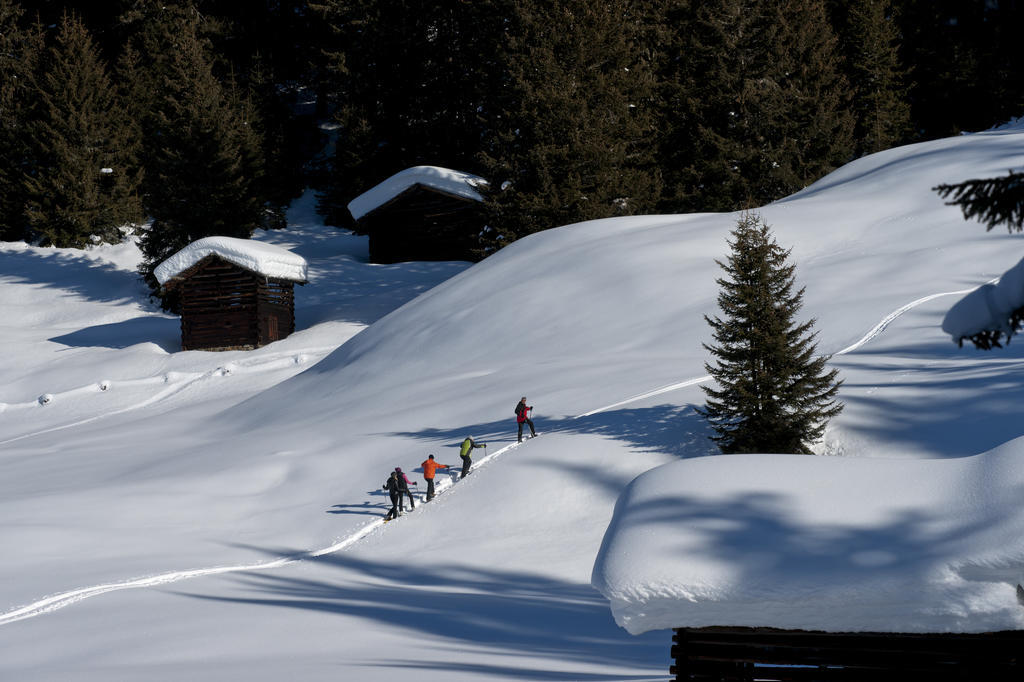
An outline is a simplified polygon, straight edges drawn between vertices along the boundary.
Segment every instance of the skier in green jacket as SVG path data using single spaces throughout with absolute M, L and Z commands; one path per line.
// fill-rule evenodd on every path
M 486 448 L 486 444 L 477 444 L 471 436 L 467 436 L 460 446 L 460 453 L 463 463 L 460 479 L 465 477 L 470 472 L 471 462 L 471 452 L 473 448 Z

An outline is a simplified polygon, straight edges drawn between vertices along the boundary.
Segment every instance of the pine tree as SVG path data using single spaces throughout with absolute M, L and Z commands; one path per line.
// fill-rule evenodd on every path
M 799 324 L 794 320 L 802 305 L 803 289 L 795 290 L 795 266 L 788 263 L 789 252 L 779 247 L 766 224 L 756 215 L 746 214 L 738 222 L 730 243 L 731 251 L 726 263 L 719 263 L 727 275 L 717 280 L 721 290 L 717 301 L 725 317 L 704 317 L 713 330 L 715 345 L 703 345 L 717 361 L 705 365 L 717 386 L 702 386 L 708 398 L 699 413 L 708 420 L 717 435 L 712 438 L 724 453 L 811 453 L 810 445 L 821 437 L 828 421 L 843 409 L 836 397 L 840 386 L 835 369 L 826 370 L 826 357 L 817 356 L 813 320 Z
M 557 3 L 516 3 L 516 14 L 510 17 L 506 52 L 500 56 L 505 82 L 488 113 L 488 124 L 482 151 L 483 175 L 492 183 L 486 197 L 488 233 L 491 248 L 534 232 L 584 220 L 652 212 L 660 191 L 660 175 L 656 168 L 651 140 L 656 131 L 652 109 L 654 98 L 654 77 L 637 43 L 644 21 L 629 2 L 594 3 L 583 0 L 568 0 Z
M 680 57 L 674 73 L 679 82 L 675 114 L 682 120 L 662 143 L 667 172 L 664 210 L 683 211 L 728 210 L 761 205 L 795 192 L 851 158 L 853 119 L 848 110 L 846 82 L 840 71 L 835 36 L 826 18 L 822 0 L 786 0 L 777 4 L 748 0 L 711 0 L 688 8 L 673 50 Z
M 29 126 L 35 102 L 36 92 L 31 80 L 43 47 L 41 30 L 27 28 L 22 22 L 23 10 L 11 0 L 0 0 L 0 240 L 20 240 L 27 236 L 28 218 L 26 212 L 28 199 L 25 182 L 30 170 L 38 165 L 31 158 Z
M 899 53 L 899 28 L 896 22 L 893 4 L 890 0 L 854 0 L 837 4 L 834 21 L 839 24 L 840 46 L 845 58 L 845 70 L 853 92 L 851 105 L 856 119 L 855 138 L 857 156 L 864 155 L 891 148 L 905 141 L 910 133 L 910 108 L 908 96 L 907 73 Z
M 110 243 L 121 240 L 120 227 L 141 219 L 141 204 L 138 193 L 138 172 L 131 152 L 137 144 L 137 130 L 124 116 L 124 109 L 98 50 L 84 25 L 74 16 L 64 15 L 54 44 L 46 52 L 35 80 L 39 102 L 29 130 L 36 168 L 26 179 L 31 233 L 43 243 L 66 247 L 82 247 L 97 238 Z
M 147 208 L 154 222 L 139 242 L 145 258 L 140 271 L 156 295 L 160 288 L 152 274 L 156 266 L 178 250 L 199 238 L 216 235 L 248 238 L 254 229 L 262 224 L 264 202 L 256 191 L 262 174 L 259 138 L 255 122 L 245 116 L 252 113 L 241 107 L 239 96 L 224 88 L 214 76 L 204 42 L 199 35 L 196 19 L 178 23 L 169 67 L 163 80 L 163 98 L 153 124 L 152 156 L 147 166 L 148 187 Z M 172 310 L 177 305 L 173 299 L 163 298 L 163 305 Z

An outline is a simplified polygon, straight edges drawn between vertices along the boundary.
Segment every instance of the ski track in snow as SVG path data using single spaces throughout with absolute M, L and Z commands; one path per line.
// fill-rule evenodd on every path
M 293 365 L 309 364 L 310 360 L 317 362 L 336 347 L 325 347 L 263 355 L 257 358 L 235 362 L 229 362 L 204 372 L 184 372 L 170 371 L 158 376 L 116 381 L 103 380 L 96 383 L 55 394 L 45 394 L 37 400 L 23 403 L 0 403 L 0 412 L 36 409 L 51 409 L 50 404 L 58 404 L 63 398 L 90 393 L 111 391 L 116 388 L 166 384 L 168 386 L 146 400 L 121 408 L 76 421 L 24 434 L 0 441 L 0 446 L 36 436 L 79 426 L 117 415 L 141 409 L 160 402 L 202 381 L 239 374 L 283 369 Z
M 324 548 L 262 562 L 178 571 L 77 589 L 50 596 L 0 615 L 0 626 L 50 613 L 86 599 L 113 591 L 160 586 L 189 579 L 235 572 L 271 570 L 344 550 L 385 525 L 382 517 L 360 528 L 350 535 Z M 896 319 L 913 308 L 940 297 L 967 294 L 977 287 L 934 294 L 917 299 L 890 313 L 859 340 L 834 354 L 843 355 L 857 350 L 878 336 Z M 234 369 L 230 363 L 211 371 L 191 374 L 148 400 L 112 413 L 117 414 L 144 407 L 164 399 L 205 378 L 230 374 Z M 577 419 L 608 411 L 627 404 L 711 380 L 710 374 L 670 384 L 579 415 Z M 517 447 L 521 443 L 511 443 L 474 462 L 474 471 L 508 451 Z M 1 445 L 42 433 L 46 433 L 94 421 L 102 417 L 93 418 L 2 441 Z M 280 357 L 274 357 L 253 366 L 261 369 L 268 365 L 279 366 Z M 438 484 L 437 495 L 454 485 L 449 477 Z M 174 373 L 169 373 L 161 378 L 136 380 L 142 383 L 160 381 L 167 383 Z M 298 363 L 305 354 L 287 353 L 280 356 L 292 356 L 291 362 Z M 36 402 L 13 407 L 37 406 Z M 81 392 L 88 389 L 76 389 L 67 393 Z
M 270 570 L 342 551 L 383 527 L 384 523 L 383 517 L 365 525 L 346 537 L 327 547 L 261 562 L 176 571 L 72 590 L 52 595 L 4 613 L 0 614 L 0 626 L 51 613 L 86 599 L 114 591 L 161 586 L 185 580 L 228 573 Z M 474 461 L 473 466 L 474 472 L 522 443 L 514 442 L 499 449 Z M 436 495 L 440 495 L 453 487 L 453 474 L 436 485 Z

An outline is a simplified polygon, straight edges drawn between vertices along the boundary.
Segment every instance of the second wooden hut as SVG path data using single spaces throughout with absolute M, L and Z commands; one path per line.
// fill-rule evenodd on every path
M 376 263 L 390 263 L 403 261 L 478 260 L 479 235 L 483 225 L 480 190 L 487 184 L 484 180 L 468 173 L 432 166 L 417 166 L 397 173 L 354 199 L 347 205 L 356 225 L 356 230 L 369 236 L 370 261 Z

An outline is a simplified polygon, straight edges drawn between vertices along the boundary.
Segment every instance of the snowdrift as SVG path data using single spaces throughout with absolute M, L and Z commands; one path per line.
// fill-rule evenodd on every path
M 609 599 L 617 623 L 632 633 L 675 627 L 740 626 L 832 631 L 925 632 L 981 632 L 1024 629 L 1024 606 L 1018 601 L 1016 587 L 1024 578 L 1024 441 L 1023 437 L 987 453 L 951 460 L 898 460 L 770 455 L 719 456 L 673 463 L 642 474 L 621 496 L 594 567 L 592 585 Z

